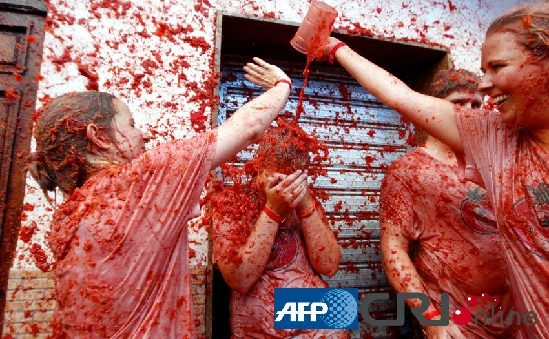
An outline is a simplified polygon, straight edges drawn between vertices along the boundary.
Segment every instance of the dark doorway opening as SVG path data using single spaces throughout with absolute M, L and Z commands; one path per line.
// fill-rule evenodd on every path
M 405 82 L 414 89 L 420 90 L 425 82 L 429 82 L 430 78 L 439 69 L 448 68 L 449 64 L 448 51 L 437 47 L 425 46 L 414 43 L 404 43 L 387 40 L 382 40 L 359 36 L 355 36 L 334 32 L 333 35 L 347 44 L 358 53 L 366 57 L 371 61 L 387 70 Z M 254 56 L 274 60 L 305 63 L 305 57 L 290 46 L 290 41 L 298 28 L 296 23 L 280 22 L 252 19 L 240 16 L 222 14 L 221 33 L 221 66 L 230 55 L 236 55 L 249 58 Z M 330 65 L 324 62 L 323 67 L 334 68 L 340 71 L 345 72 L 339 65 Z

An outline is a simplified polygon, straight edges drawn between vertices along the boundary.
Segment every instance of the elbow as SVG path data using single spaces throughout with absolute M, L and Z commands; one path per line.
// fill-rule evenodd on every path
M 338 247 L 338 249 L 337 254 L 334 259 L 330 264 L 325 275 L 328 277 L 332 277 L 333 276 L 338 272 L 340 263 L 341 261 L 341 254 Z
M 250 144 L 253 143 L 256 139 L 260 137 L 268 126 L 261 119 L 257 117 L 250 117 L 247 122 L 243 125 L 242 133 L 244 133 L 249 145 Z
M 327 260 L 322 260 L 322 258 L 318 258 L 315 260 L 318 264 L 314 267 L 316 272 L 322 275 L 329 277 L 333 276 L 338 272 L 341 259 L 341 255 L 338 247 L 337 253 L 335 253 Z
M 339 269 L 339 265 L 335 265 L 328 267 L 324 273 L 320 273 L 323 275 L 328 277 L 332 277 L 337 273 Z
M 221 269 L 222 274 L 225 281 L 229 287 L 233 290 L 238 292 L 242 294 L 246 294 L 251 288 L 256 281 L 251 279 L 251 277 L 246 277 L 236 268 L 224 268 L 226 269 Z
M 329 277 L 332 277 L 337 273 L 339 269 L 339 265 L 331 264 L 327 265 L 323 265 L 326 267 L 318 267 L 320 268 L 316 269 L 317 273 L 321 274 L 321 275 Z

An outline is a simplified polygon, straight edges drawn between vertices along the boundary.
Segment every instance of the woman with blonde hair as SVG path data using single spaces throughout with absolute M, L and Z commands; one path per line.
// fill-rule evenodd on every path
M 523 5 L 513 9 L 495 20 L 488 28 L 482 48 L 482 69 L 484 73 L 479 86 L 480 90 L 490 97 L 490 106 L 481 110 L 460 108 L 445 100 L 421 94 L 414 91 L 401 81 L 356 53 L 351 48 L 331 37 L 324 57 L 331 60 L 335 59 L 368 91 L 435 137 L 465 156 L 466 164 L 465 173 L 469 179 L 475 180 L 484 186 L 495 209 L 497 223 L 500 230 L 514 299 L 514 309 L 520 313 L 520 320 L 514 319 L 515 325 L 519 323 L 521 336 L 532 338 L 549 338 L 549 301 L 547 290 L 549 282 L 549 37 L 549 2 Z

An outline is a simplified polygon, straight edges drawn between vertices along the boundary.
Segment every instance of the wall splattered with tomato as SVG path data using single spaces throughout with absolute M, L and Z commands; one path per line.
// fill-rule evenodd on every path
M 150 132 L 155 138 L 152 144 L 173 139 L 187 138 L 210 127 L 210 114 L 217 104 L 218 75 L 215 70 L 216 14 L 219 10 L 267 20 L 299 22 L 309 7 L 309 1 L 227 0 L 96 0 L 88 1 L 48 0 L 49 11 L 38 103 L 38 109 L 53 97 L 70 91 L 99 90 L 112 93 L 128 103 L 138 126 Z M 341 13 L 335 23 L 335 29 L 351 34 L 447 47 L 456 66 L 478 72 L 483 33 L 492 18 L 519 1 L 515 0 L 481 0 L 459 1 L 445 0 L 385 1 L 325 0 Z M 45 269 L 50 261 L 50 253 L 44 241 L 55 204 L 47 201 L 36 184 L 29 178 L 17 257 L 14 270 Z M 205 231 L 195 226 L 191 232 L 191 253 L 195 265 L 206 265 Z M 59 194 L 50 198 L 60 203 L 63 197 Z
M 215 17 L 218 10 L 266 19 L 299 22 L 310 5 L 302 1 L 210 1 L 206 0 L 186 1 L 102 1 L 78 2 L 59 0 L 50 0 L 48 20 L 38 106 L 45 104 L 52 97 L 71 91 L 98 89 L 112 93 L 128 103 L 139 126 L 156 136 L 155 142 L 189 137 L 210 127 L 210 113 L 218 101 L 215 92 L 219 80 L 214 68 L 215 49 Z M 425 1 L 405 1 L 377 2 L 367 1 L 325 1 L 337 8 L 340 14 L 335 23 L 335 28 L 351 34 L 422 43 L 449 48 L 454 65 L 478 72 L 482 34 L 490 19 L 518 1 Z M 17 267 L 27 267 L 34 262 L 30 249 L 35 244 L 41 245 L 53 208 L 42 198 L 42 191 L 29 179 Z

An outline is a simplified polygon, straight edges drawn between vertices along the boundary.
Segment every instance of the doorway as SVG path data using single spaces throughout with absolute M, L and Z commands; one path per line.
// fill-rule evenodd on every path
M 381 181 L 388 165 L 409 150 L 408 137 L 412 131 L 397 113 L 388 108 L 367 92 L 338 65 L 312 63 L 303 105 L 305 112 L 299 120 L 300 126 L 326 144 L 329 149 L 329 161 L 311 163 L 325 169 L 327 174 L 316 179 L 312 187 L 325 193 L 328 199 L 322 202 L 331 226 L 337 234 L 342 253 L 340 269 L 336 275 L 325 279 L 331 287 L 359 287 L 359 295 L 374 292 L 392 292 L 382 268 L 380 247 L 378 211 Z M 256 55 L 282 68 L 292 79 L 294 87 L 284 111 L 295 112 L 303 77 L 302 72 L 305 65 L 305 57 L 293 49 L 289 43 L 297 28 L 296 24 L 251 19 L 239 16 L 221 14 L 219 29 L 221 38 L 219 53 L 221 82 L 219 91 L 220 101 L 219 110 L 212 120 L 217 125 L 222 123 L 243 104 L 264 91 L 260 88 L 246 81 L 243 76 L 242 66 Z M 438 70 L 449 66 L 447 50 L 335 33 L 336 37 L 345 42 L 360 54 L 394 74 L 416 90 L 421 90 Z M 211 292 L 212 338 L 229 338 L 229 289 L 218 271 L 214 268 Z M 399 329 L 370 327 L 362 321 L 359 330 L 352 337 L 397 337 Z M 376 319 L 392 319 L 396 316 L 394 300 L 377 303 L 370 312 Z M 251 159 L 253 146 L 238 155 L 237 165 Z

